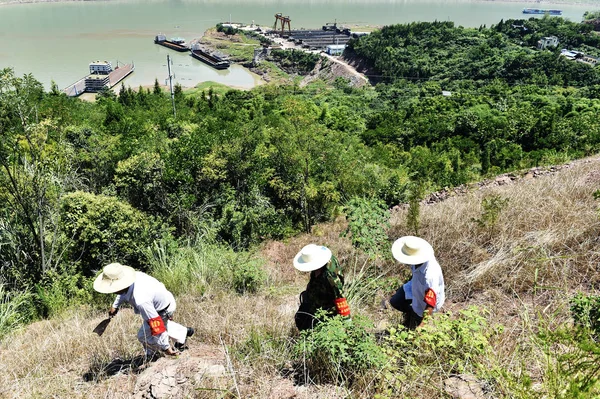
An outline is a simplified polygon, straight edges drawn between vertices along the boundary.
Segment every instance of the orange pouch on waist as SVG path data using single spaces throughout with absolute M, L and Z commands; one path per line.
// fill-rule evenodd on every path
M 148 323 L 150 327 L 151 333 L 154 336 L 159 335 L 166 331 L 166 328 L 164 323 L 161 317 L 159 316 L 148 320 Z
M 346 298 L 339 298 L 334 300 L 335 304 L 338 314 L 342 315 L 343 316 L 350 316 L 350 309 L 348 304 Z

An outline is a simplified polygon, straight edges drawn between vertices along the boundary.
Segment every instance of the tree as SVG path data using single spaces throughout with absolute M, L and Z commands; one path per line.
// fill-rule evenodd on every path
M 38 122 L 39 106 L 44 95 L 41 84 L 28 75 L 18 79 L 10 69 L 5 69 L 0 74 L 0 156 L 0 194 L 3 204 L 0 217 L 0 222 L 5 228 L 0 230 L 0 236 L 10 240 L 12 251 L 3 254 L 0 266 L 6 277 L 16 278 L 23 286 L 39 278 L 44 273 L 57 265 L 60 260 L 58 255 L 61 251 L 57 217 L 58 203 L 65 192 L 78 183 L 71 166 L 71 149 L 64 140 L 62 130 L 58 124 L 50 118 Z
M 156 95 L 160 95 L 162 94 L 162 90 L 160 85 L 158 81 L 158 79 L 155 79 L 154 87 L 153 90 L 153 94 Z

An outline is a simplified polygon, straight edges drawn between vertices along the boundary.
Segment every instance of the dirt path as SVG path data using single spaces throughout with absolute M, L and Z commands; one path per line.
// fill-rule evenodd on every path
M 362 74 L 358 72 L 355 68 L 342 60 L 338 57 L 332 56 L 326 53 L 322 52 L 321 55 L 322 56 L 327 58 L 331 61 L 341 65 L 346 69 L 348 73 L 354 76 L 358 79 L 364 81 L 365 84 L 369 82 L 367 78 Z

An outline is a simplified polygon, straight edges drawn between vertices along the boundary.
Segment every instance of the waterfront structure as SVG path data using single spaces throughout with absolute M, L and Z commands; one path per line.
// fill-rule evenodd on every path
M 94 73 L 102 74 L 106 74 L 110 73 L 113 69 L 111 63 L 107 61 L 96 61 L 89 64 L 89 68 L 90 74 L 96 74 Z
M 555 47 L 557 46 L 559 42 L 557 37 L 555 36 L 550 36 L 548 37 L 542 37 L 537 43 L 537 48 L 541 50 L 551 47 Z
M 68 96 L 75 97 L 85 92 L 98 92 L 105 88 L 111 88 L 113 87 L 132 73 L 135 68 L 134 64 L 127 64 L 119 66 L 117 61 L 117 67 L 113 70 L 111 63 L 106 61 L 102 62 L 96 61 L 89 64 L 89 68 L 90 74 L 80 79 L 76 82 L 63 89 L 63 92 Z
M 594 66 L 598 64 L 598 59 L 587 55 L 581 51 L 562 49 L 560 55 L 570 60 L 585 63 L 589 65 Z
M 273 30 L 277 31 L 279 30 L 280 34 L 283 38 L 286 27 L 287 25 L 287 29 L 288 35 L 291 34 L 291 20 L 289 16 L 285 16 L 284 17 L 282 13 L 276 13 L 275 16 L 275 22 L 273 28 Z M 278 22 L 280 22 L 280 24 L 281 28 L 279 29 L 278 26 Z
M 338 44 L 340 45 L 327 45 L 326 48 L 326 53 L 330 55 L 341 55 L 347 46 L 344 44 Z
M 110 83 L 110 79 L 108 74 L 89 74 L 85 79 L 85 91 L 90 92 L 97 92 L 101 91 L 104 87 L 108 87 Z

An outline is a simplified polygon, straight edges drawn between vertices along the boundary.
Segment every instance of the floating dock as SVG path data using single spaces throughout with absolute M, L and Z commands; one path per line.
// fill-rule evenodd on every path
M 97 92 L 106 87 L 110 89 L 115 86 L 133 72 L 135 68 L 134 64 L 125 64 L 118 66 L 113 70 L 109 62 L 99 63 L 90 63 L 90 74 L 82 78 L 76 82 L 63 89 L 63 91 L 67 96 L 74 97 L 78 96 L 86 92 Z M 98 67 L 105 67 L 101 69 Z

